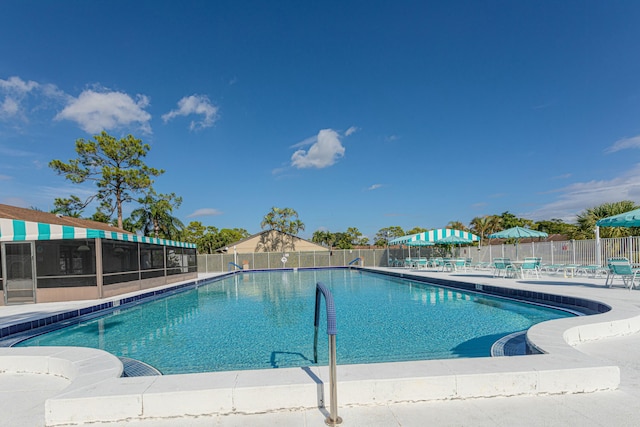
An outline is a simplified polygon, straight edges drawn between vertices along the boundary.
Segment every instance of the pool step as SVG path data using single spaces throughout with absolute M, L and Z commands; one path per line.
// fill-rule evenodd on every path
M 124 368 L 123 372 L 122 377 L 129 377 L 152 376 L 158 376 L 163 374 L 160 371 L 153 367 L 143 362 L 139 361 L 135 359 L 124 357 L 118 357 L 122 363 Z
M 528 349 L 526 338 L 526 331 L 521 331 L 506 336 L 495 342 L 491 349 L 491 357 L 510 356 L 517 356 L 530 354 L 534 354 L 533 349 Z

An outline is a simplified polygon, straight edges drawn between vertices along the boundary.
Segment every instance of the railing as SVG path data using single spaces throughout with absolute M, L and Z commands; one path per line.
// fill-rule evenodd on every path
M 229 262 L 228 265 L 228 271 L 231 271 L 231 267 L 234 266 L 239 269 L 242 270 L 243 268 L 237 264 L 233 262 Z
M 342 419 L 338 416 L 337 409 L 337 395 L 336 372 L 336 342 L 337 326 L 335 308 L 332 294 L 328 288 L 319 281 L 316 286 L 315 310 L 314 321 L 314 363 L 317 363 L 317 349 L 318 331 L 320 316 L 321 294 L 325 299 L 327 318 L 327 334 L 329 338 L 329 369 L 330 391 L 330 416 L 326 418 L 325 423 L 332 426 L 342 423 Z
M 358 257 L 354 259 L 347 264 L 350 266 L 357 262 L 361 262 L 363 260 L 359 257 Z

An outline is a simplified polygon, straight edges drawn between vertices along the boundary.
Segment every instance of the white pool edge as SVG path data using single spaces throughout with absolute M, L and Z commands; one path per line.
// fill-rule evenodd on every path
M 0 348 L 0 372 L 46 373 L 66 377 L 72 383 L 58 395 L 47 400 L 45 414 L 46 426 L 56 426 L 100 422 L 206 416 L 243 413 L 251 414 L 323 407 L 328 393 L 328 372 L 326 367 L 295 368 L 127 378 L 121 378 L 122 364 L 116 357 L 99 350 L 83 348 L 27 347 L 23 348 Z M 396 403 L 506 396 L 582 393 L 616 389 L 620 382 L 620 368 L 589 357 L 573 348 L 578 343 L 610 337 L 628 335 L 640 331 L 640 317 L 636 306 L 598 300 L 612 306 L 612 311 L 598 315 L 560 319 L 536 325 L 528 331 L 527 340 L 547 354 L 494 358 L 459 359 L 338 366 L 338 406 L 366 406 Z

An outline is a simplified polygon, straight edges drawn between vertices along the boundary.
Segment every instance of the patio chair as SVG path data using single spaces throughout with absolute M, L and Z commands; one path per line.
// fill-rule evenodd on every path
M 627 258 L 619 257 L 621 258 L 612 258 L 608 259 L 608 265 L 609 271 L 604 285 L 608 287 L 613 287 L 613 282 L 616 277 L 617 276 L 622 279 L 623 285 L 631 290 L 634 287 L 640 285 L 640 283 L 636 284 L 636 276 L 640 273 L 640 269 L 634 269 Z
M 479 270 L 483 270 L 487 269 L 492 268 L 492 264 L 490 262 L 482 261 L 477 263 L 473 266 L 474 269 Z
M 444 262 L 443 259 L 444 258 L 436 257 L 434 258 L 430 258 L 429 263 L 429 267 L 436 268 L 442 267 Z
M 442 272 L 443 271 L 454 271 L 455 269 L 455 260 L 452 258 L 443 258 Z
M 467 267 L 467 263 L 465 258 L 458 258 L 453 261 L 453 266 L 455 271 L 464 271 L 466 272 Z
M 539 279 L 540 266 L 541 262 L 541 258 L 533 257 L 525 257 L 524 262 L 520 266 L 521 277 L 524 278 L 528 274 L 532 276 L 535 275 L 535 277 Z
M 515 276 L 515 270 L 509 258 L 494 258 L 493 263 L 494 272 L 493 277 L 502 277 L 506 278 Z
M 403 262 L 402 261 L 395 258 L 389 258 L 389 264 L 387 264 L 391 267 L 401 267 L 403 266 Z
M 420 258 L 416 260 L 414 260 L 415 268 L 418 269 L 426 269 L 427 267 L 427 262 L 428 262 L 426 258 Z

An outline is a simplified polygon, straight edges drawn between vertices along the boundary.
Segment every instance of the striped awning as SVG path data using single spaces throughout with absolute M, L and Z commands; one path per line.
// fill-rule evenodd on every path
M 412 241 L 421 240 L 429 242 L 434 242 L 450 236 L 454 236 L 463 237 L 472 241 L 480 241 L 480 237 L 471 233 L 453 229 L 448 229 L 436 229 L 425 232 L 399 237 L 389 241 L 389 245 L 401 244 L 405 244 Z
M 18 220 L 12 219 L 0 218 L 0 241 L 4 242 L 21 241 L 50 240 L 75 239 L 89 239 L 98 238 L 122 241 L 136 242 L 153 244 L 176 247 L 192 248 L 196 248 L 195 244 L 155 238 L 123 233 L 61 225 L 50 224 Z

